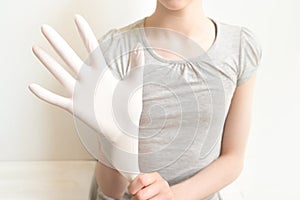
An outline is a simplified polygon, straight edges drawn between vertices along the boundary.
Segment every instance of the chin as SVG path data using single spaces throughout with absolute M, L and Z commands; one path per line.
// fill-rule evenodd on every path
M 159 3 L 169 10 L 176 11 L 184 9 L 187 5 L 193 1 L 194 0 L 158 0 L 158 4 Z

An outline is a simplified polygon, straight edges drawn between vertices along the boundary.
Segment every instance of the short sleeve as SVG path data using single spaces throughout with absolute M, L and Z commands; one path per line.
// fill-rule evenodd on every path
M 122 52 L 128 52 L 125 48 L 125 37 L 123 33 L 118 29 L 111 29 L 99 39 L 98 40 L 101 51 L 106 62 L 107 66 L 115 76 L 118 79 L 122 79 L 125 75 L 126 77 L 126 72 L 128 71 L 129 59 L 129 55 Z
M 249 79 L 250 79 L 252 75 L 256 72 L 261 60 L 262 52 L 261 47 L 256 37 L 253 33 L 253 32 L 246 28 L 242 27 L 241 30 L 240 41 L 239 64 L 237 80 L 237 86 L 238 86 L 244 83 Z
M 98 39 L 99 46 L 100 46 L 103 53 L 107 52 L 109 48 L 112 44 L 114 35 L 117 33 L 117 29 L 111 29 L 107 32 L 104 35 Z

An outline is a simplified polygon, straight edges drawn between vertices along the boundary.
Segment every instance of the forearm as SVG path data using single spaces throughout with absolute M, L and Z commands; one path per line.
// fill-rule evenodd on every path
M 121 199 L 124 194 L 125 191 L 128 184 L 127 180 L 116 170 L 109 167 L 105 165 L 100 162 L 97 162 L 96 169 L 96 178 L 98 186 L 105 195 L 112 198 L 117 199 Z
M 232 182 L 238 177 L 242 170 L 243 165 L 240 158 L 236 156 L 227 155 L 223 155 L 209 165 L 194 176 L 182 182 L 171 187 L 174 194 L 176 200 L 186 199 L 193 200 L 200 200 L 204 199 L 214 193 L 218 191 L 227 185 Z

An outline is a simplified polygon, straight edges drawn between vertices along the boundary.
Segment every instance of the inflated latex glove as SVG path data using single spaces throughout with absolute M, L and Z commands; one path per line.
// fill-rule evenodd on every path
M 36 84 L 31 84 L 29 88 L 36 96 L 44 101 L 64 109 L 99 133 L 103 134 L 110 144 L 101 144 L 103 153 L 112 166 L 121 172 L 128 180 L 132 180 L 139 173 L 138 160 L 138 128 L 142 107 L 142 94 L 143 72 L 142 66 L 144 65 L 144 55 L 138 43 L 130 54 L 129 69 L 127 76 L 123 79 L 117 78 L 107 66 L 99 44 L 90 27 L 83 17 L 76 15 L 75 22 L 80 35 L 89 54 L 89 60 L 88 64 L 82 61 L 79 57 L 67 43 L 54 29 L 47 25 L 42 25 L 42 32 L 53 48 L 68 66 L 74 72 L 75 76 L 69 73 L 53 58 L 44 50 L 37 45 L 33 46 L 33 51 L 36 56 L 43 64 L 64 87 L 68 93 L 69 97 L 60 96 Z M 88 91 L 92 91 L 91 95 L 82 94 L 77 91 Z M 119 103 L 124 104 L 125 100 L 128 104 L 121 108 Z M 128 159 L 123 157 L 130 154 Z M 89 111 L 88 107 L 95 110 Z M 95 79 L 97 79 L 97 85 L 95 85 Z M 80 105 L 74 106 L 75 102 Z M 120 89 L 116 90 L 117 86 Z

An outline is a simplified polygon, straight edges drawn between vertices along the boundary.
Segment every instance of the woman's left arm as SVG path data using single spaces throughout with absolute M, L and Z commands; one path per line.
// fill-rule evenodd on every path
M 253 97 L 256 75 L 254 74 L 248 81 L 237 87 L 232 99 L 228 114 L 226 119 L 224 128 L 221 153 L 220 157 L 213 162 L 193 177 L 183 182 L 173 186 L 171 188 L 174 194 L 175 199 L 183 199 L 196 200 L 203 199 L 216 192 L 235 180 L 240 174 L 243 168 L 245 153 L 248 137 L 250 130 Z
M 227 117 L 225 123 L 223 135 L 221 154 L 216 160 L 192 177 L 178 184 L 169 187 L 163 179 L 157 173 L 143 174 L 139 176 L 130 184 L 129 189 L 130 192 L 135 195 L 133 199 L 141 200 L 152 199 L 154 200 L 159 199 L 180 200 L 184 199 L 195 200 L 201 200 L 220 190 L 235 180 L 241 173 L 243 166 L 246 147 L 247 142 L 250 129 L 253 97 L 256 75 L 254 74 L 249 80 L 237 87 L 233 96 Z

